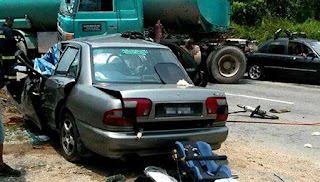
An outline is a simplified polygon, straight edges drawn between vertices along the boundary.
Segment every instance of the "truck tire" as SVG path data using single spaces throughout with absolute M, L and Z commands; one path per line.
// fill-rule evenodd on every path
M 242 51 L 242 50 L 236 47 L 232 46 L 226 46 L 213 51 L 209 56 L 207 62 L 209 73 L 217 82 L 222 83 L 230 84 L 231 83 L 235 83 L 241 79 L 244 75 L 246 70 L 246 59 L 245 55 Z

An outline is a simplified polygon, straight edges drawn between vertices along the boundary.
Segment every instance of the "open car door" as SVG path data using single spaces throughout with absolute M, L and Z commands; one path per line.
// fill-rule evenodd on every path
M 175 54 L 179 61 L 182 65 L 193 82 L 196 86 L 206 87 L 208 82 L 208 77 L 206 73 L 202 71 L 201 71 L 200 67 L 189 53 L 185 51 L 182 47 L 179 46 L 178 42 L 174 41 L 167 40 L 163 40 L 159 43 L 166 46 L 170 48 L 174 54 Z
M 22 50 L 17 51 L 15 56 L 19 61 L 21 66 L 16 67 L 18 73 L 21 73 L 27 75 L 26 77 L 18 79 L 17 81 L 13 82 L 7 84 L 7 88 L 9 93 L 12 97 L 21 113 L 23 114 L 24 119 L 31 120 L 41 129 L 43 128 L 40 118 L 41 114 L 41 108 L 43 104 L 43 85 L 49 77 L 42 75 L 33 68 L 33 63 L 26 56 Z M 19 74 L 18 77 L 22 77 Z

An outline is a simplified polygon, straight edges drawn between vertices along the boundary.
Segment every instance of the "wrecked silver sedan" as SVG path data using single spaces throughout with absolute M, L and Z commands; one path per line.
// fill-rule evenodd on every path
M 54 74 L 50 76 L 40 75 L 28 65 L 27 77 L 16 83 L 22 92 L 12 93 L 25 119 L 31 120 L 41 128 L 50 128 L 56 130 L 60 133 L 60 141 L 64 157 L 70 161 L 78 160 L 85 153 L 86 149 L 107 157 L 118 158 L 127 154 L 137 154 L 142 156 L 166 153 L 172 149 L 175 141 L 204 141 L 210 143 L 214 149 L 218 149 L 226 139 L 229 130 L 225 125 L 228 115 L 228 107 L 225 94 L 221 91 L 192 86 L 192 82 L 174 54 L 165 46 L 137 39 L 122 38 L 120 35 L 100 36 L 63 42 L 59 45 L 64 49 Z M 185 80 L 181 86 L 177 85 L 178 80 Z

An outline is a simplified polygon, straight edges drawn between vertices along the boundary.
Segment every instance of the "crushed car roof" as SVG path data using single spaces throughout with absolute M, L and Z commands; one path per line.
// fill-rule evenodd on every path
M 72 40 L 73 41 L 78 42 L 82 42 L 86 43 L 90 45 L 94 48 L 103 47 L 121 47 L 125 46 L 130 47 L 139 47 L 158 48 L 163 48 L 168 49 L 168 48 L 162 45 L 148 41 L 141 39 L 137 39 L 127 38 L 121 37 L 121 34 L 115 34 L 111 35 L 103 35 L 80 38 Z

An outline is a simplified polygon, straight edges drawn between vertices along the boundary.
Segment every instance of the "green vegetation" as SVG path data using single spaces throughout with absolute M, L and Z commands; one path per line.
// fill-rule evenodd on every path
M 243 38 L 253 40 L 257 40 L 261 43 L 268 39 L 273 38 L 274 32 L 280 28 L 284 29 L 288 29 L 293 32 L 305 32 L 310 39 L 315 39 L 320 40 L 320 0 L 279 0 L 275 1 L 267 0 L 234 0 L 232 4 L 232 26 L 235 28 L 233 34 L 234 37 Z

